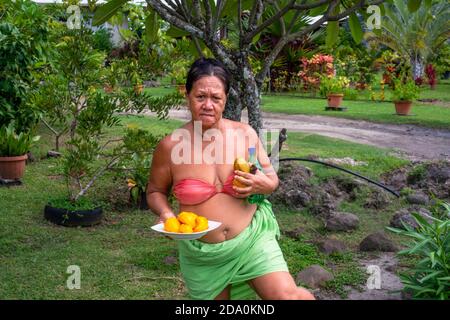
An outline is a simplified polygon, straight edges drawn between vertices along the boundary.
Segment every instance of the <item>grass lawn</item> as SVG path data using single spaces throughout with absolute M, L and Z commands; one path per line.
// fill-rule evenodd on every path
M 345 112 L 331 111 L 325 111 L 325 107 L 327 103 L 325 99 L 313 98 L 307 98 L 294 96 L 278 95 L 264 95 L 262 99 L 262 111 L 271 112 L 293 114 L 319 115 L 371 121 L 373 122 L 399 124 L 413 124 L 428 127 L 450 129 L 450 107 L 445 107 L 421 104 L 416 102 L 414 103 L 410 116 L 401 116 L 395 115 L 395 108 L 392 102 L 377 102 L 356 100 L 352 101 L 343 101 L 342 106 L 349 108 Z
M 176 299 L 187 298 L 186 291 L 180 276 L 178 264 L 166 265 L 163 259 L 169 255 L 176 256 L 176 243 L 154 233 L 150 229 L 156 218 L 149 212 L 132 209 L 129 205 L 126 184 L 123 179 L 115 180 L 112 174 L 105 175 L 89 193 L 89 197 L 99 199 L 104 203 L 105 217 L 101 225 L 88 228 L 67 228 L 54 225 L 43 218 L 43 209 L 49 197 L 64 194 L 64 182 L 60 174 L 57 159 L 42 159 L 27 166 L 22 187 L 0 188 L 0 298 L 5 299 Z M 359 267 L 355 259 L 360 254 L 353 251 L 345 254 L 329 256 L 321 255 L 309 240 L 325 233 L 322 224 L 306 211 L 298 212 L 279 210 L 275 211 L 282 230 L 303 226 L 308 230 L 303 242 L 282 236 L 280 243 L 291 272 L 295 276 L 297 272 L 312 264 L 319 264 L 332 269 L 336 279 L 329 283 L 330 290 L 344 295 L 343 285 L 364 283 L 367 276 Z M 281 154 L 282 157 L 297 155 L 304 156 L 313 154 L 322 157 L 340 157 L 349 156 L 359 161 L 365 161 L 369 165 L 351 168 L 375 178 L 382 173 L 408 163 L 389 155 L 386 151 L 371 147 L 313 135 L 291 133 Z M 361 204 L 367 194 L 361 194 L 356 202 L 342 204 L 340 209 L 360 215 L 360 228 L 352 233 L 326 233 L 331 236 L 344 239 L 353 250 L 369 231 L 384 229 L 393 212 L 400 204 L 397 200 L 384 212 L 375 212 L 362 208 Z M 157 134 L 166 134 L 182 124 L 178 121 L 163 121 L 141 116 L 122 116 L 122 124 L 135 123 Z M 81 290 L 67 290 L 66 282 L 69 275 L 66 271 L 69 265 L 78 265 L 81 270 Z M 332 176 L 341 174 L 332 169 L 306 164 L 314 170 L 317 183 Z M 46 131 L 42 128 L 40 145 L 34 148 L 35 154 L 43 156 L 52 144 Z M 118 127 L 108 131 L 108 137 L 115 137 L 124 128 Z
M 381 123 L 404 124 L 412 124 L 427 127 L 446 129 L 450 129 L 450 107 L 446 106 L 433 105 L 415 102 L 410 116 L 399 116 L 395 115 L 395 109 L 392 102 L 374 102 L 369 100 L 352 100 L 348 101 L 344 100 L 342 105 L 349 108 L 344 112 L 339 112 L 325 111 L 326 102 L 325 99 L 283 93 L 279 95 L 263 95 L 261 107 L 263 111 L 280 113 L 293 114 L 320 115 L 360 120 L 364 120 Z M 427 89 L 422 91 L 421 98 L 437 98 L 446 101 L 450 101 L 450 85 L 446 84 L 440 84 L 435 91 Z M 169 86 L 165 87 L 145 88 L 145 91 L 157 96 L 173 93 L 174 87 Z M 387 92 L 386 97 L 391 97 Z M 365 97 L 358 97 L 361 99 Z

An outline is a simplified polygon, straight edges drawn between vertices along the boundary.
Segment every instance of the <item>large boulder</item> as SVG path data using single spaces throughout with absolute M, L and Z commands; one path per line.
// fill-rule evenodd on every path
M 303 166 L 293 163 L 289 163 L 281 165 L 278 174 L 279 180 L 280 182 L 278 188 L 269 196 L 269 200 L 276 205 L 279 204 L 290 209 L 301 210 L 307 207 L 311 204 L 318 193 L 318 187 L 310 183 L 309 180 L 312 176 L 311 170 Z
M 334 276 L 329 272 L 320 266 L 318 265 L 313 265 L 298 273 L 296 277 L 296 281 L 297 285 L 304 284 L 314 289 L 319 287 L 325 284 L 326 282 L 334 279 Z
M 417 213 L 424 218 L 429 222 L 432 223 L 432 218 L 431 220 L 432 215 L 430 211 L 424 208 L 417 206 L 412 206 L 408 208 L 403 208 L 397 211 L 392 218 L 390 222 L 390 226 L 395 228 L 404 229 L 402 222 L 411 227 L 415 229 L 419 226 L 418 225 L 411 213 Z
M 421 192 L 416 192 L 412 194 L 411 194 L 406 197 L 407 202 L 414 205 L 428 205 L 429 203 L 429 198 L 425 193 Z
M 390 240 L 383 231 L 380 231 L 369 235 L 364 239 L 362 241 L 359 246 L 360 251 L 376 251 L 389 252 L 393 252 L 397 251 L 397 248 L 391 239 Z
M 348 231 L 353 230 L 357 228 L 359 224 L 359 218 L 355 215 L 350 213 L 340 212 L 335 212 L 330 215 L 325 221 L 325 229 L 329 231 Z
M 348 249 L 344 242 L 341 241 L 336 239 L 326 239 L 321 241 L 317 242 L 317 246 L 319 250 L 323 253 L 327 254 L 340 253 L 344 252 Z
M 366 208 L 378 210 L 382 209 L 388 206 L 391 202 L 391 197 L 384 191 L 373 190 L 370 194 L 366 200 L 364 204 L 365 209 Z

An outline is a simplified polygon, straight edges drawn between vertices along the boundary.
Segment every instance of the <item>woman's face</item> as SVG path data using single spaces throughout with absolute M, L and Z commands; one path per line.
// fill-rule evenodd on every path
M 188 105 L 192 114 L 192 121 L 202 121 L 202 128 L 209 128 L 213 126 L 222 118 L 222 114 L 225 107 L 226 101 L 225 87 L 221 80 L 215 76 L 205 76 L 195 81 L 190 92 L 187 96 Z

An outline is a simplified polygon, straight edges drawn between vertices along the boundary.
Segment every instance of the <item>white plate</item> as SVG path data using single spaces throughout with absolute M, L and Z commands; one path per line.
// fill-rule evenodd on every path
M 222 223 L 216 221 L 208 220 L 208 229 L 205 230 L 200 232 L 186 233 L 181 233 L 169 232 L 164 230 L 164 223 L 160 223 L 151 227 L 151 229 L 152 229 L 160 233 L 168 236 L 176 240 L 192 240 L 197 239 L 202 237 L 209 232 L 219 227 Z

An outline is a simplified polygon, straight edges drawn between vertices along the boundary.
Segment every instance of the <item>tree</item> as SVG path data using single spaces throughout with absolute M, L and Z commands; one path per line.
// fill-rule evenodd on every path
M 27 101 L 30 93 L 36 89 L 37 85 L 34 73 L 46 58 L 46 53 L 48 49 L 48 37 L 49 31 L 47 23 L 48 17 L 38 5 L 28 0 L 13 1 L 7 0 L 0 5 L 0 127 L 6 127 L 13 122 L 17 133 L 23 132 L 27 133 L 34 128 L 39 119 L 39 111 Z
M 336 0 L 275 0 L 269 1 L 257 0 L 253 1 L 245 0 L 169 0 L 165 1 L 147 0 L 149 15 L 146 27 L 151 28 L 155 26 L 154 20 L 157 15 L 168 22 L 174 27 L 190 35 L 200 55 L 203 47 L 207 47 L 217 59 L 223 63 L 231 73 L 233 79 L 224 117 L 240 121 L 242 109 L 248 108 L 249 124 L 258 132 L 262 125 L 260 110 L 260 92 L 270 67 L 286 44 L 309 34 L 327 22 L 327 44 L 335 43 L 338 33 L 340 20 L 359 11 L 366 16 L 365 8 L 369 5 L 382 4 L 384 0 L 350 0 L 346 1 Z M 264 60 L 263 66 L 257 73 L 251 69 L 250 58 L 252 47 L 266 29 L 277 22 L 281 25 L 282 34 Z M 128 0 L 113 0 L 97 10 L 94 19 L 94 24 L 100 24 L 113 16 L 115 11 L 123 5 Z M 318 18 L 315 22 L 303 25 L 299 29 L 296 22 L 309 16 Z M 359 23 L 352 23 L 352 33 L 360 40 L 362 33 L 362 29 Z
M 427 1 L 427 5 L 420 6 L 413 12 L 403 0 L 394 0 L 392 4 L 386 4 L 380 32 L 369 33 L 367 38 L 370 43 L 377 45 L 383 45 L 390 48 L 410 62 L 411 66 L 413 79 L 417 79 L 423 77 L 424 66 L 432 54 L 438 52 L 440 48 L 445 44 L 450 34 L 450 6 L 446 1 L 439 2 Z

